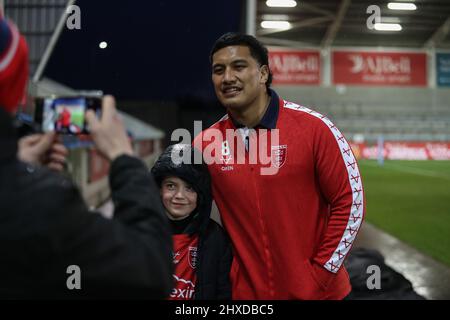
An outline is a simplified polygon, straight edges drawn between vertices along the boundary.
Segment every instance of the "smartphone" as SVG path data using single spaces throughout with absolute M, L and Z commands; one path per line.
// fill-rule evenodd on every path
M 51 132 L 56 131 L 56 133 L 73 135 L 84 134 L 89 134 L 89 129 L 85 120 L 85 112 L 88 110 L 93 110 L 99 118 L 100 117 L 102 98 L 100 97 L 80 97 L 39 97 L 35 99 L 35 115 L 34 120 L 40 127 L 43 132 Z

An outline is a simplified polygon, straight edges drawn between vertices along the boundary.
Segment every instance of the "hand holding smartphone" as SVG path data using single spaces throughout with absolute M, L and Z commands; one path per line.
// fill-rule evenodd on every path
M 60 134 L 78 135 L 81 134 L 89 134 L 89 129 L 85 117 L 86 110 L 93 110 L 95 114 L 99 117 L 101 112 L 102 99 L 99 97 L 85 97 L 80 96 L 76 97 L 55 97 L 35 98 L 35 122 L 38 123 L 43 133 L 50 132 L 56 132 Z
M 68 97 L 46 98 L 36 98 L 35 121 L 41 128 L 44 133 L 53 132 L 72 135 L 89 134 L 98 151 L 111 161 L 123 154 L 133 155 L 133 148 L 123 123 L 116 110 L 114 96 L 108 96 L 101 97 Z

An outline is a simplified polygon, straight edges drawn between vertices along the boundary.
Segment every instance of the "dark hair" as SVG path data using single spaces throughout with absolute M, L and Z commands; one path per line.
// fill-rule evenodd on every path
M 266 47 L 254 37 L 250 35 L 230 32 L 223 35 L 215 42 L 210 53 L 210 61 L 212 62 L 213 55 L 219 50 L 226 47 L 239 45 L 248 47 L 250 51 L 251 56 L 262 66 L 267 65 L 269 69 L 269 75 L 266 84 L 267 91 L 269 90 L 272 80 L 272 73 L 270 70 L 268 55 L 268 51 Z

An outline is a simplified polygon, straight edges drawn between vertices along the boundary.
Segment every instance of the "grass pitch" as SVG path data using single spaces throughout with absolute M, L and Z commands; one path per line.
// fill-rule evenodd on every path
M 365 220 L 382 229 L 426 254 L 450 266 L 450 161 L 386 161 L 382 167 L 376 161 L 366 160 L 359 160 L 359 164 L 362 175 L 367 207 Z

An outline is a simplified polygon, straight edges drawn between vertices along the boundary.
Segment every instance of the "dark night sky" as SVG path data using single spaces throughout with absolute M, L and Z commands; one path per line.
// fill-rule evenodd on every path
M 45 76 L 58 81 L 76 89 L 99 89 L 107 93 L 113 93 L 118 99 L 174 99 L 181 96 L 195 96 L 208 100 L 214 97 L 210 76 L 209 52 L 214 41 L 222 34 L 228 31 L 240 31 L 243 7 L 241 0 L 187 1 L 180 0 L 168 1 L 143 1 L 131 0 L 127 1 L 81 0 L 76 2 L 81 9 L 81 30 L 70 30 L 65 28 L 46 69 Z M 101 41 L 108 41 L 108 48 L 102 51 L 98 46 Z

